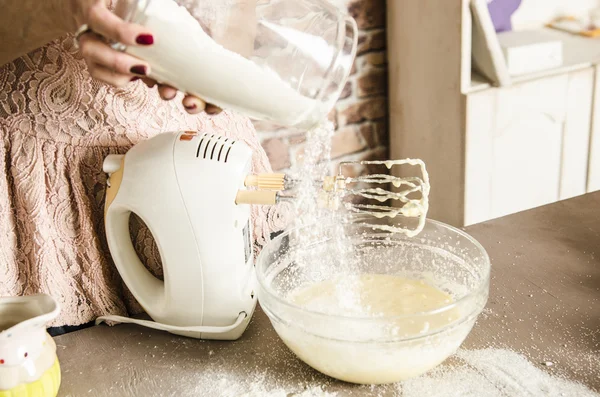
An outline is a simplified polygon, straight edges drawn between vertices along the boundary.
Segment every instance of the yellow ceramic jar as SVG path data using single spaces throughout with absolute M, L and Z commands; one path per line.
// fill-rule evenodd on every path
M 56 353 L 56 346 L 53 340 L 46 331 L 46 323 L 56 317 L 59 311 L 58 305 L 54 299 L 46 294 L 20 297 L 0 297 L 0 397 L 53 397 L 57 395 L 61 379 L 60 368 Z

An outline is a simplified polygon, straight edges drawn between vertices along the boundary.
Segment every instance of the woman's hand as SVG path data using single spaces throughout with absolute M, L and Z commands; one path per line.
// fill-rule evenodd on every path
M 149 64 L 128 54 L 115 50 L 108 45 L 107 40 L 114 41 L 130 46 L 153 46 L 154 39 L 152 33 L 142 26 L 124 21 L 109 10 L 107 6 L 106 0 L 78 0 L 73 3 L 75 8 L 72 13 L 74 18 L 73 23 L 77 28 L 85 24 L 90 29 L 78 37 L 79 48 L 87 64 L 90 74 L 97 79 L 118 87 L 122 87 L 132 81 L 142 79 L 150 88 L 158 83 L 148 77 L 150 70 Z M 217 114 L 222 110 L 194 96 L 186 95 L 181 103 L 189 114 L 199 113 L 205 110 L 208 114 Z M 158 91 L 163 100 L 172 100 L 176 95 L 178 90 L 169 86 L 158 84 Z

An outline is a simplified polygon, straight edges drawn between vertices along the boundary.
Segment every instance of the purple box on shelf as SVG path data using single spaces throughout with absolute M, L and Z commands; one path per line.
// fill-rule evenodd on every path
M 522 0 L 488 0 L 488 9 L 496 32 L 511 31 L 512 29 L 511 17 L 521 4 Z

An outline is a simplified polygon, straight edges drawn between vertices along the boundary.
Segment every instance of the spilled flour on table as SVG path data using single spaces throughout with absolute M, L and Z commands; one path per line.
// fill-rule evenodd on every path
M 552 374 L 537 367 L 524 356 L 509 350 L 488 348 L 480 350 L 459 350 L 455 356 L 459 362 L 456 366 L 443 365 L 418 378 L 412 379 L 396 385 L 396 395 L 403 397 L 431 397 L 435 396 L 460 397 L 468 396 L 487 397 L 519 397 L 523 396 L 542 397 L 592 397 L 600 395 L 579 383 L 573 382 Z
M 199 382 L 198 386 L 192 395 L 197 396 L 248 397 L 336 397 L 340 394 L 333 392 L 325 391 L 325 386 L 314 382 L 299 382 L 294 385 L 288 385 L 289 381 L 277 376 L 270 372 L 256 369 L 256 372 L 243 376 L 236 374 L 228 373 L 223 367 L 221 370 L 208 374 L 203 374 L 202 378 Z
M 567 380 L 557 375 L 552 374 L 553 370 L 533 363 L 524 356 L 516 352 L 504 349 L 487 348 L 479 350 L 459 350 L 452 359 L 452 363 L 446 363 L 419 377 L 395 384 L 383 385 L 356 385 L 340 382 L 317 373 L 290 356 L 282 362 L 276 358 L 272 362 L 258 368 L 246 368 L 247 374 L 234 374 L 224 367 L 216 367 L 194 379 L 197 385 L 191 396 L 204 395 L 230 397 L 343 397 L 347 396 L 444 397 L 599 397 L 600 395 L 582 384 Z M 273 368 L 282 366 L 286 369 L 279 371 Z M 292 378 L 307 379 L 304 381 L 293 381 Z M 595 365 L 600 365 L 600 358 L 597 358 Z M 283 376 L 287 372 L 291 376 Z

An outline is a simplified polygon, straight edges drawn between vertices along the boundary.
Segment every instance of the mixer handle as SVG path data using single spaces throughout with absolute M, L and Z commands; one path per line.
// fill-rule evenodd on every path
M 164 282 L 155 277 L 142 263 L 137 254 L 132 243 L 129 228 L 129 219 L 132 212 L 120 205 L 111 205 L 107 210 L 105 221 L 106 233 L 107 239 L 113 260 L 120 274 L 128 288 L 129 288 L 140 304 L 147 312 L 154 312 L 161 311 L 165 300 L 165 295 Z

